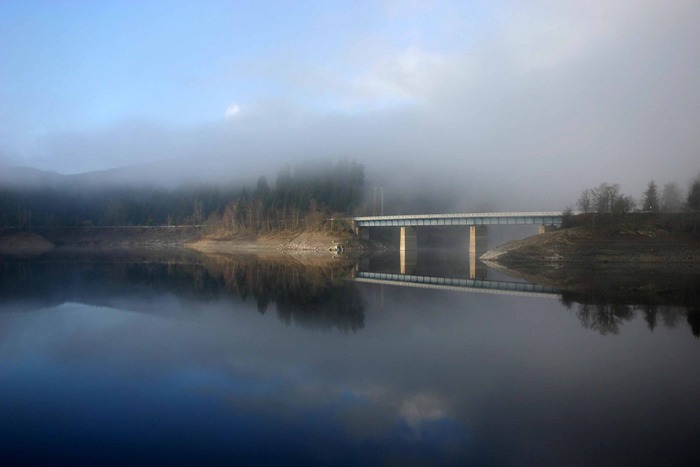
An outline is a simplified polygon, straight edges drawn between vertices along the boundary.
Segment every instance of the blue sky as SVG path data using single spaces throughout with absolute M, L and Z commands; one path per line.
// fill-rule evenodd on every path
M 279 99 L 311 109 L 333 107 L 343 91 L 333 90 L 362 72 L 362 40 L 368 47 L 403 48 L 415 42 L 446 50 L 451 45 L 441 40 L 441 31 L 430 14 L 431 8 L 415 7 L 415 14 L 381 2 L 258 2 L 204 1 L 200 2 L 10 1 L 0 5 L 2 38 L 3 98 L 6 104 L 5 117 L 18 132 L 30 131 L 36 133 L 73 129 L 98 128 L 125 119 L 149 119 L 169 124 L 196 124 L 221 118 L 230 104 L 239 103 L 240 107 L 260 101 Z
M 629 174 L 628 163 L 631 157 L 666 182 L 697 173 L 700 61 L 699 5 L 692 1 L 659 2 L 650 0 L 590 1 L 430 1 L 410 0 L 274 2 L 216 1 L 4 1 L 0 2 L 0 162 L 72 173 L 139 164 L 173 158 L 199 161 L 209 158 L 256 170 L 251 160 L 277 165 L 301 157 L 350 156 L 385 169 L 401 161 L 420 171 L 428 159 L 430 171 L 450 173 L 467 163 L 483 177 L 513 169 L 509 184 L 559 165 L 561 174 L 578 173 L 581 187 L 607 180 L 641 188 L 649 173 Z

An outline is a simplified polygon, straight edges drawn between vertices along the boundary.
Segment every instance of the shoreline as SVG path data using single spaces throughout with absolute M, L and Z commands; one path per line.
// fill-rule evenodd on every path
M 542 271 L 588 267 L 614 267 L 633 270 L 651 268 L 677 270 L 700 268 L 700 235 L 691 230 L 678 228 L 678 220 L 684 221 L 684 217 L 676 217 L 675 225 L 662 217 L 638 216 L 619 224 L 593 228 L 580 221 L 579 226 L 562 229 L 508 242 L 484 253 L 479 259 L 516 271 L 535 273 Z M 361 241 L 348 231 L 315 230 L 266 232 L 257 234 L 228 232 L 207 226 L 156 226 L 86 227 L 65 228 L 38 228 L 31 231 L 19 231 L 15 229 L 0 229 L 0 255 L 40 254 L 55 248 L 108 249 L 164 249 L 176 247 L 212 254 L 248 254 L 252 253 L 332 256 L 342 252 L 352 256 L 387 249 L 383 244 Z
M 213 231 L 206 227 L 194 226 L 158 227 L 134 226 L 132 227 L 86 227 L 43 229 L 28 231 L 19 231 L 12 229 L 0 229 L 0 255 L 26 255 L 35 256 L 54 249 L 116 250 L 131 249 L 148 249 L 155 250 L 173 248 L 182 248 L 210 254 L 244 254 L 259 253 L 271 254 L 331 256 L 337 254 L 339 245 L 346 253 L 360 253 L 368 250 L 367 246 L 346 232 L 313 231 L 286 231 L 272 232 L 258 235 L 250 234 L 237 234 Z
M 700 265 L 700 239 L 684 233 L 670 232 L 660 229 L 635 230 L 626 228 L 598 231 L 583 227 L 574 227 L 545 233 L 518 240 L 508 242 L 484 253 L 479 259 L 507 266 L 561 267 L 575 265 L 606 265 L 677 264 Z
M 355 251 L 363 248 L 347 235 L 322 231 L 306 231 L 302 232 L 282 231 L 260 235 L 230 234 L 218 234 L 206 235 L 192 242 L 186 242 L 184 246 L 201 252 L 223 254 L 229 253 L 262 252 L 311 253 L 328 254 L 333 254 L 337 246 L 341 245 L 345 248 Z

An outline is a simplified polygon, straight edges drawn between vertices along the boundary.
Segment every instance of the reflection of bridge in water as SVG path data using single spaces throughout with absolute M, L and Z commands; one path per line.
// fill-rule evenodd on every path
M 401 215 L 354 217 L 353 222 L 356 233 L 361 239 L 370 240 L 370 230 L 377 228 L 399 228 L 399 266 L 400 274 L 383 272 L 370 272 L 358 271 L 354 279 L 358 282 L 419 288 L 547 298 L 556 298 L 560 296 L 559 289 L 547 286 L 523 282 L 486 280 L 486 266 L 478 260 L 478 255 L 487 250 L 487 225 L 539 225 L 539 233 L 554 229 L 563 222 L 563 215 L 559 212 L 492 212 L 487 213 L 437 214 Z M 462 227 L 469 240 L 469 278 L 451 278 L 416 274 L 417 270 L 418 244 L 417 237 L 420 230 L 442 226 Z M 360 265 L 359 269 L 368 269 Z
M 548 286 L 523 282 L 470 279 L 440 277 L 360 271 L 356 273 L 354 281 L 364 283 L 410 287 L 417 288 L 469 292 L 542 298 L 559 298 L 560 294 L 559 289 Z

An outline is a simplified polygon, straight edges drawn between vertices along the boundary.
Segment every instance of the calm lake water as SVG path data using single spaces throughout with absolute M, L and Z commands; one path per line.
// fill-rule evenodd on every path
M 248 257 L 207 257 L 184 252 L 101 254 L 57 251 L 34 259 L 1 258 L 0 270 L 0 463 L 12 464 L 175 465 L 569 465 L 693 465 L 700 457 L 700 348 L 696 278 L 689 275 L 686 301 L 650 304 L 590 301 L 553 292 L 507 295 L 461 288 L 435 289 L 352 281 L 359 271 L 436 278 L 467 280 L 473 273 L 467 255 L 422 253 L 402 265 L 398 253 L 349 265 L 338 259 L 330 265 L 307 267 L 290 260 L 270 262 Z M 476 279 L 519 282 L 478 265 Z

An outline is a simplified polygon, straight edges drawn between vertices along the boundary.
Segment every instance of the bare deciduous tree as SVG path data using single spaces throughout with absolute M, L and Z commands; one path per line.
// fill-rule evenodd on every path
M 577 202 L 577 206 L 582 212 L 587 213 L 591 212 L 592 208 L 593 201 L 593 197 L 592 190 L 588 189 L 584 189 L 581 194 Z
M 618 184 L 601 183 L 599 186 L 591 190 L 595 211 L 600 214 L 612 214 L 614 211 L 615 204 L 620 195 L 620 188 Z

